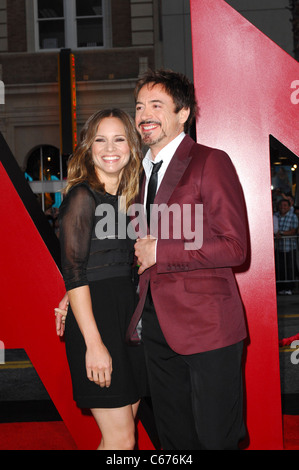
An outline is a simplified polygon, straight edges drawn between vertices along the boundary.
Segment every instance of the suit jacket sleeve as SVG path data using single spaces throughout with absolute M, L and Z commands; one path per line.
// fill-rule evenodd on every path
M 198 194 L 194 198 L 203 202 L 203 227 L 196 227 L 196 230 L 203 230 L 203 244 L 199 247 L 193 246 L 191 250 L 186 248 L 186 241 L 183 237 L 179 239 L 159 239 L 157 243 L 157 273 L 164 273 L 172 271 L 185 271 L 197 269 L 210 268 L 232 267 L 241 265 L 245 261 L 247 248 L 247 221 L 246 212 L 242 189 L 234 167 L 228 155 L 218 150 L 212 150 L 206 160 L 198 186 Z M 175 197 L 175 190 L 172 196 Z

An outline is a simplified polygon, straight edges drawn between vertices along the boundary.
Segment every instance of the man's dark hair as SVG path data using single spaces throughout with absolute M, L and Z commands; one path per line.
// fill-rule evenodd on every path
M 191 126 L 193 121 L 196 117 L 198 110 L 195 94 L 194 85 L 185 75 L 168 70 L 161 70 L 155 71 L 149 70 L 143 74 L 137 83 L 135 89 L 135 101 L 136 103 L 139 92 L 143 86 L 148 85 L 154 86 L 158 84 L 162 85 L 166 93 L 172 97 L 175 105 L 175 112 L 178 113 L 182 108 L 190 108 L 190 113 L 184 127 L 185 132 L 187 133 Z

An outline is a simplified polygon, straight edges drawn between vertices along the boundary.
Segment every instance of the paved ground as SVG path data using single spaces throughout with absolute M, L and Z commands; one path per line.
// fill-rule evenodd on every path
M 19 422 L 27 422 L 57 421 L 61 419 L 47 392 L 38 375 L 32 365 L 25 351 L 20 348 L 15 350 L 5 350 L 5 363 L 0 365 L 0 423 Z

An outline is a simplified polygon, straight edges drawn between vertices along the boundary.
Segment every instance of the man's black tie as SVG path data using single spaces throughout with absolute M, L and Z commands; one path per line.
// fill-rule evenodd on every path
M 157 189 L 158 173 L 159 170 L 163 162 L 161 161 L 158 163 L 153 163 L 152 173 L 151 174 L 148 185 L 147 201 L 146 203 L 147 219 L 148 227 L 150 227 L 151 204 L 155 203 L 154 202 L 155 197 Z

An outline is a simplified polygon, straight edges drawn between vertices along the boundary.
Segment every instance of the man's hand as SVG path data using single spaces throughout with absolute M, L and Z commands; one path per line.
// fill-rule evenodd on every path
M 135 246 L 135 254 L 137 258 L 137 263 L 139 266 L 138 275 L 142 274 L 145 270 L 152 266 L 156 263 L 156 244 L 157 240 L 150 236 L 145 237 L 147 238 L 137 239 Z

